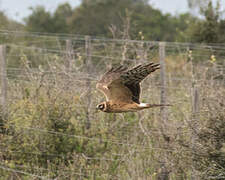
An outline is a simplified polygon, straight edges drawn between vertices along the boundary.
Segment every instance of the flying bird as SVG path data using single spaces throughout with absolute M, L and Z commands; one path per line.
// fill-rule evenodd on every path
M 140 94 L 141 90 L 140 86 L 140 82 L 150 74 L 160 68 L 160 64 L 151 63 L 146 64 L 142 64 L 128 70 L 126 67 L 122 66 L 112 68 L 103 75 L 101 79 L 97 82 L 96 88 L 102 92 L 106 96 L 106 101 L 102 102 L 103 103 L 98 104 L 96 108 L 104 112 L 111 113 L 133 112 L 149 108 L 163 106 L 167 106 L 162 104 L 158 104 L 140 103 Z

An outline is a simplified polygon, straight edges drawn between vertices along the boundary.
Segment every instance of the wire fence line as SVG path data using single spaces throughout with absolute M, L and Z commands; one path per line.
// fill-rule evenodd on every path
M 71 40 L 76 42 L 77 41 L 85 43 L 85 36 L 81 35 L 77 35 L 71 34 L 67 36 L 62 35 L 58 34 L 50 33 L 34 33 L 24 32 L 12 31 L 8 31 L 0 30 L 0 35 L 4 37 L 14 36 L 16 37 L 19 35 L 24 37 L 29 36 L 34 36 L 35 38 L 39 38 L 39 39 L 43 37 L 50 38 L 56 38 L 60 40 L 66 40 L 71 39 Z M 197 48 L 199 48 L 205 50 L 210 49 L 208 50 L 216 51 L 216 49 L 224 50 L 225 49 L 225 45 L 221 44 L 211 43 L 207 44 L 195 43 L 190 43 L 172 42 L 166 42 L 167 46 L 168 47 L 185 48 L 186 51 L 188 46 L 189 48 L 191 45 L 191 50 Z M 104 44 L 104 42 L 110 42 L 115 43 L 113 42 L 121 43 L 125 43 L 123 42 L 130 43 L 138 43 L 142 44 L 144 43 L 148 43 L 152 45 L 157 45 L 161 42 L 157 41 L 147 41 L 139 40 L 119 39 L 113 39 L 97 37 L 90 36 L 92 41 L 93 41 L 93 44 L 97 43 L 98 44 Z M 46 42 L 49 40 L 47 40 L 42 40 Z M 18 43 L 22 43 L 24 42 L 20 42 Z M 50 40 L 50 41 L 54 41 L 52 40 Z
M 38 176 L 40 175 L 33 174 L 20 170 L 11 168 L 1 164 L 0 167 L 0 169 L 3 169 L 4 170 L 13 172 L 25 175 L 28 175 L 30 177 L 37 178 L 45 180 L 52 180 L 43 176 Z
M 84 40 L 86 36 L 82 35 L 75 34 L 59 33 L 52 33 L 36 32 L 18 31 L 12 31 L 1 29 L 0 30 L 0 34 L 1 34 L 4 36 L 32 36 L 40 38 L 40 37 L 55 38 L 55 37 L 58 38 L 58 37 L 63 39 L 64 38 L 69 39 L 67 38 L 78 40 L 76 39 Z M 201 45 L 207 48 L 211 48 L 212 46 L 217 47 L 225 47 L 225 44 L 223 43 L 213 43 L 203 44 L 199 43 L 183 42 L 185 43 L 179 42 L 167 42 L 169 46 L 170 45 L 183 46 L 192 45 L 196 46 Z M 141 43 L 146 42 L 154 43 L 158 43 L 159 41 L 134 40 L 126 39 L 111 39 L 103 37 L 97 36 L 89 36 L 94 40 L 99 41 L 99 40 L 103 41 L 122 42 L 137 42 Z
M 185 53 L 190 53 L 190 51 L 198 50 L 202 50 L 198 52 L 198 55 L 204 55 L 204 53 L 208 52 L 212 54 L 212 55 L 216 53 L 223 53 L 225 48 L 221 47 L 222 48 L 216 47 L 218 46 L 214 47 L 202 46 L 191 47 L 191 50 L 190 49 L 188 46 L 183 46 L 183 47 L 178 44 L 171 45 L 167 44 L 166 49 L 169 52 L 176 52 L 176 50 Z M 27 49 L 40 50 L 52 52 L 67 53 L 69 53 L 65 51 L 65 47 L 61 46 L 55 46 L 55 49 L 44 48 L 38 47 L 38 46 L 39 45 L 34 43 L 36 42 L 32 41 L 30 43 L 37 46 L 37 47 L 33 46 L 34 47 L 29 47 L 25 45 L 19 45 L 24 43 L 21 42 L 17 44 L 13 43 L 15 44 L 6 43 L 5 45 L 15 47 Z M 92 46 L 97 47 L 96 45 L 98 45 L 104 48 L 105 47 L 107 47 L 111 44 L 106 43 L 105 45 L 104 43 L 100 41 L 101 42 L 92 42 Z M 121 46 L 116 46 L 111 49 L 111 53 L 113 53 L 120 52 L 121 48 Z M 84 48 L 85 44 L 85 41 L 79 41 L 78 40 L 79 44 L 75 44 L 80 46 L 80 48 Z M 134 50 L 134 47 L 130 46 L 126 47 L 126 50 Z M 155 48 L 160 45 L 156 44 L 153 44 L 150 48 L 157 49 Z M 47 42 L 43 40 L 42 42 L 45 43 Z M 74 41 L 74 43 L 77 43 L 77 41 Z M 54 46 L 51 46 L 51 48 L 54 48 Z M 73 52 L 75 52 L 74 49 Z M 25 41 L 24 44 L 26 43 Z M 58 49 L 60 48 L 61 50 Z
M 148 147 L 140 145 L 127 143 L 125 142 L 121 142 L 114 140 L 114 141 L 106 139 L 98 138 L 94 137 L 90 137 L 77 135 L 64 133 L 60 132 L 44 130 L 43 129 L 28 127 L 20 126 L 21 129 L 29 130 L 34 131 L 41 133 L 45 133 L 54 135 L 59 136 L 64 136 L 76 138 L 81 139 L 91 140 L 95 141 L 104 142 L 109 142 L 116 145 L 129 147 L 134 148 L 139 148 L 138 152 L 140 149 L 145 150 L 158 150 L 169 151 L 173 151 L 173 150 L 158 148 Z M 14 125 L 8 125 L 14 127 L 16 126 Z
M 53 70 L 49 71 L 45 71 L 38 69 L 39 71 L 35 72 L 33 69 L 29 69 L 30 72 L 24 73 L 24 69 L 16 68 L 6 68 L 7 75 L 2 74 L 2 77 L 6 76 L 6 77 L 15 79 L 16 81 L 25 80 L 29 75 L 37 73 L 38 74 L 49 74 L 44 80 L 56 80 L 55 77 L 49 77 L 51 73 L 54 76 L 57 74 L 62 74 L 64 80 L 73 80 L 73 82 L 80 82 L 89 80 L 95 82 L 99 81 L 96 77 L 97 75 L 93 71 L 87 75 L 87 74 L 82 75 L 71 72 L 67 73 L 67 69 L 62 70 L 57 72 Z M 46 51 L 54 54 L 57 53 L 61 55 L 68 55 L 69 52 L 70 55 L 79 55 L 76 58 L 82 57 L 87 58 L 89 57 L 94 58 L 110 59 L 111 61 L 118 60 L 119 57 L 116 57 L 107 55 L 103 55 L 95 54 L 95 50 L 91 49 L 91 53 L 88 54 L 84 52 L 80 52 L 80 50 L 73 50 L 70 52 L 64 48 L 64 50 L 59 50 L 47 48 L 24 46 L 12 44 L 6 44 L 7 46 L 12 47 L 16 47 L 22 49 L 34 50 L 38 50 L 37 57 L 41 56 Z M 92 42 L 92 46 L 95 43 L 104 44 L 105 41 L 115 42 L 130 42 L 134 43 L 138 42 L 141 43 L 145 43 L 145 41 L 127 40 L 116 40 L 91 37 L 91 40 L 97 42 Z M 11 36 L 17 36 L 18 34 L 24 36 L 31 36 L 35 35 L 35 37 L 42 37 L 41 33 L 32 33 L 8 31 L 0 30 L 2 35 Z M 167 42 L 166 47 L 168 46 L 169 48 L 173 47 L 177 48 L 178 46 L 182 47 L 190 43 L 177 43 Z M 173 76 L 168 79 L 170 82 L 173 81 L 185 83 L 189 81 L 189 79 L 176 78 L 176 76 Z M 7 54 L 5 58 L 22 57 L 30 56 L 30 55 L 25 52 L 20 55 L 16 54 Z M 223 72 L 225 68 L 222 64 L 217 64 L 213 67 L 219 69 L 220 73 L 216 73 L 224 78 Z M 167 85 L 166 86 L 156 85 L 159 89 L 164 87 L 168 89 L 175 89 L 179 90 L 184 88 L 180 87 L 176 87 L 172 84 L 171 86 Z M 78 36 L 80 39 L 78 40 L 83 42 L 83 48 L 87 47 L 86 46 L 85 37 Z M 205 45 L 199 48 L 203 50 L 211 49 L 210 45 Z M 135 58 L 130 59 L 128 58 L 123 58 L 123 62 L 127 60 L 132 62 L 136 60 Z M 204 79 L 199 79 L 199 78 L 195 80 L 196 83 L 206 80 Z M 148 42 L 152 45 L 156 45 L 156 42 Z M 84 78 L 82 79 L 80 78 L 78 79 L 73 76 L 78 76 Z M 197 56 L 203 57 L 203 55 L 199 54 Z M 121 53 L 121 47 L 118 51 Z M 44 37 L 48 37 L 45 33 Z M 126 50 L 130 49 L 126 46 Z M 185 51 L 189 50 L 185 47 Z M 110 52 L 114 52 L 111 48 Z M 47 57 L 48 57 L 49 53 L 46 53 Z M 184 56 L 188 56 L 187 52 Z M 196 47 L 194 46 L 191 48 L 193 49 Z M 60 37 L 62 36 L 54 36 L 55 37 Z M 72 37 L 69 34 L 68 37 Z M 219 48 L 216 45 L 215 48 Z M 75 59 L 73 63 L 77 60 Z M 62 37 L 64 38 L 64 34 Z M 144 54 L 141 55 L 145 56 Z M 132 49 L 132 47 L 129 48 Z M 152 50 L 149 51 L 152 52 Z M 209 55 L 204 55 L 207 56 Z M 67 57 L 62 57 L 65 58 Z
M 181 153 L 178 145 L 180 137 L 188 137 L 193 135 L 191 129 L 196 116 L 203 119 L 210 114 L 210 109 L 204 109 L 203 97 L 205 88 L 223 89 L 225 69 L 224 55 L 225 44 L 205 44 L 165 42 L 163 48 L 161 42 L 120 39 L 110 39 L 98 37 L 64 34 L 32 33 L 0 30 L 0 38 L 6 38 L 4 46 L 6 53 L 0 60 L 7 62 L 3 72 L 0 72 L 0 77 L 7 81 L 7 86 L 1 86 L 1 91 L 4 87 L 8 93 L 5 104 L 1 101 L 1 106 L 13 107 L 13 102 L 25 107 L 26 103 L 39 106 L 43 99 L 39 101 L 38 96 L 51 96 L 54 100 L 65 95 L 68 99 L 67 104 L 74 102 L 66 107 L 71 111 L 76 110 L 75 118 L 77 122 L 73 125 L 80 130 L 72 133 L 54 130 L 30 123 L 36 120 L 41 120 L 41 111 L 36 111 L 29 112 L 29 108 L 21 112 L 19 107 L 5 110 L 8 118 L 16 117 L 23 122 L 29 120 L 28 124 L 23 124 L 5 119 L 0 125 L 3 130 L 15 129 L 19 136 L 26 136 L 30 134 L 30 138 L 36 135 L 44 138 L 51 137 L 68 138 L 100 144 L 109 143 L 114 148 L 120 147 L 120 151 L 93 156 L 80 152 L 79 157 L 91 162 L 102 161 L 103 166 L 109 162 L 116 163 L 120 162 L 127 163 L 137 154 L 142 155 L 147 151 L 152 157 L 155 152 L 167 156 L 176 152 Z M 157 62 L 160 56 L 166 68 L 161 69 L 165 75 L 165 83 L 160 83 L 161 74 L 157 73 L 142 83 L 143 92 L 142 99 L 155 102 L 164 100 L 160 95 L 161 91 L 166 91 L 166 101 L 174 105 L 167 109 L 167 121 L 162 125 L 159 120 L 162 116 L 158 110 L 144 111 L 134 116 L 132 122 L 125 114 L 112 116 L 95 113 L 96 105 L 100 100 L 95 88 L 96 83 L 104 72 L 111 67 L 117 64 L 132 66 L 150 61 Z M 41 156 L 42 155 L 62 158 L 60 154 L 46 152 L 42 149 L 36 153 L 13 149 L 8 149 L 6 145 L 2 144 L 1 153 L 10 153 L 18 156 L 22 154 Z M 41 169 L 24 168 L 20 173 L 20 167 L 12 168 L 2 163 L 1 169 L 37 178 L 42 177 Z M 74 170 L 74 175 L 85 177 L 93 173 Z M 197 154 L 191 146 L 182 151 L 184 153 L 192 152 Z M 157 144 L 164 138 L 169 139 L 169 143 L 161 145 Z M 86 118 L 90 120 L 92 129 L 88 130 Z M 5 137 L 11 138 L 12 135 L 6 133 Z M 164 53 L 165 57 L 160 54 L 159 48 Z M 151 142 L 153 138 L 157 139 L 155 144 Z M 197 144 L 201 148 L 207 150 L 204 146 Z M 210 99 L 210 92 L 205 97 Z M 17 142 L 10 141 L 11 146 Z M 178 119 L 175 124 L 172 119 Z M 51 174 L 51 169 L 45 169 Z M 46 115 L 50 112 L 47 108 Z M 65 170 L 65 175 L 70 173 Z M 82 130 L 87 134 L 81 134 Z M 32 149 L 33 144 L 28 145 Z M 203 157 L 206 154 L 198 154 Z M 170 162 L 172 168 L 174 162 Z M 33 115 L 34 119 L 28 118 Z M 172 147 L 170 143 L 177 146 Z M 42 176 L 47 178 L 52 176 Z
M 97 82 L 99 79 L 98 77 L 91 75 L 83 74 L 83 75 L 79 73 L 74 73 L 66 74 L 66 72 L 60 71 L 38 71 L 38 70 L 30 72 L 25 73 L 23 68 L 15 70 L 9 69 L 8 68 L 7 73 L 6 77 L 12 78 L 16 78 L 11 80 L 24 80 L 23 77 L 26 78 L 27 78 L 29 73 L 33 75 L 36 75 L 38 79 L 38 75 L 42 75 L 45 74 L 46 78 L 44 79 L 48 80 L 52 80 L 54 78 L 50 77 L 53 76 L 56 74 L 60 76 L 61 74 L 62 76 L 61 78 L 65 80 L 72 80 L 75 82 L 89 80 L 93 82 Z M 169 81 L 181 82 L 184 83 L 186 82 L 187 84 L 190 83 L 190 79 L 186 78 L 173 77 L 169 78 Z M 206 81 L 203 78 L 201 79 L 196 79 L 196 82 Z M 159 84 L 158 86 L 156 82 L 154 86 L 161 87 Z M 169 85 L 165 87 L 170 87 Z M 79 76 L 78 78 L 76 77 Z M 2 76 L 4 76 L 3 74 Z
M 73 137 L 81 139 L 86 139 L 90 140 L 103 141 L 111 142 L 110 140 L 99 138 L 91 138 L 87 136 L 78 136 L 73 134 L 63 133 L 55 131 L 52 131 L 44 130 L 41 128 L 26 126 L 21 126 L 10 124 L 9 124 L 5 127 L 4 127 L 4 123 L 1 124 L 4 128 L 13 127 L 15 128 L 19 128 L 27 130 L 31 130 L 31 132 L 36 132 L 36 131 L 41 133 L 43 132 L 47 134 L 47 135 L 50 134 L 58 136 L 64 136 Z M 161 133 L 161 131 L 157 128 L 149 128 L 148 131 L 149 135 L 160 135 Z M 139 147 L 139 145 L 142 149 L 142 145 L 134 144 L 128 144 L 124 142 L 116 141 L 112 141 L 113 144 L 120 145 L 130 146 Z M 182 131 L 182 132 L 171 133 L 167 133 L 167 135 L 173 136 L 178 135 L 191 133 L 189 132 Z M 117 129 L 117 131 L 120 131 L 126 133 L 133 133 L 133 132 L 135 129 L 130 130 L 126 129 L 123 128 L 125 127 L 121 127 L 121 129 Z M 199 115 L 201 114 L 205 116 L 206 116 L 207 111 L 204 111 L 200 112 L 195 113 Z M 166 149 L 156 148 L 151 148 L 143 146 L 144 148 L 149 149 L 159 149 L 164 150 Z M 54 156 L 65 157 L 54 154 L 47 154 L 46 155 L 50 156 Z M 142 132 L 141 131 L 140 127 L 135 130 L 140 132 Z M 78 122 L 82 125 L 84 125 L 85 122 Z M 91 123 L 94 125 L 99 125 L 99 123 Z M 110 130 L 107 131 L 109 134 L 112 133 Z M 24 114 L 21 114 L 23 117 L 24 118 Z M 25 131 L 21 133 L 27 133 Z M 29 153 L 32 154 L 36 154 L 34 153 Z M 17 115 L 19 115 L 18 112 Z M 172 124 L 171 127 L 173 126 Z M 0 144 L 2 144 L 1 142 Z M 21 153 L 23 153 L 22 151 Z
M 49 134 L 59 136 L 64 136 L 77 138 L 82 139 L 92 140 L 102 142 L 109 142 L 116 145 L 121 145 L 133 148 L 138 148 L 134 151 L 137 152 L 142 152 L 140 151 L 141 149 L 148 150 L 156 150 L 173 152 L 177 149 L 158 148 L 143 146 L 142 145 L 125 143 L 126 142 L 113 141 L 106 139 L 105 140 L 101 138 L 92 138 L 84 136 L 80 136 L 72 134 L 63 133 L 54 131 L 49 131 L 38 128 L 33 128 L 29 127 L 19 126 L 19 128 L 36 132 Z M 17 151 L 12 151 L 1 149 L 1 151 L 7 152 L 27 154 L 38 155 L 54 156 L 57 157 L 65 158 L 65 156 L 56 154 L 51 154 L 42 152 L 40 153 L 29 152 Z M 115 159 L 117 160 L 113 159 L 98 157 L 90 157 L 86 156 L 83 154 L 81 154 L 82 157 L 89 160 L 97 160 L 112 161 L 116 161 L 121 160 L 117 158 Z M 17 127 L 18 129 L 18 126 L 13 125 L 9 125 L 12 127 Z M 2 143 L 1 143 L 1 144 L 5 145 Z M 118 154 L 115 155 L 118 156 Z M 184 133 L 183 131 L 182 134 Z M 189 151 L 191 150 L 186 150 Z M 23 133 L 25 133 L 24 131 Z M 121 154 L 120 156 L 122 156 Z
M 70 61 L 75 62 L 81 58 L 85 59 L 89 57 L 96 58 L 100 58 L 98 59 L 104 61 L 107 59 L 111 61 L 116 61 L 121 58 L 122 58 L 121 51 L 121 47 L 117 47 L 120 49 L 116 50 L 114 48 L 118 46 L 113 47 L 113 49 L 110 49 L 110 54 L 106 54 L 101 50 L 104 50 L 104 45 L 101 49 L 99 54 L 99 49 L 93 49 L 92 47 L 92 51 L 91 54 L 87 54 L 83 51 L 85 51 L 85 42 L 83 42 L 82 49 L 76 48 L 69 52 L 64 47 L 63 49 L 59 48 L 55 49 L 49 48 L 35 47 L 35 43 L 33 47 L 23 46 L 12 44 L 8 44 L 9 46 L 14 47 L 30 50 L 35 50 L 38 52 L 34 56 L 34 52 L 28 54 L 24 53 L 20 55 L 16 54 L 7 54 L 7 57 L 11 58 L 16 57 L 25 57 L 29 58 L 37 56 L 38 57 L 42 56 L 50 58 L 55 58 L 56 52 L 58 57 L 59 56 L 66 56 L 69 55 L 74 57 L 70 57 Z M 166 48 L 167 53 L 172 53 L 170 52 L 178 53 L 183 54 L 182 56 L 188 60 L 188 58 L 196 58 L 196 59 L 200 58 L 207 59 L 208 61 L 212 60 L 213 61 L 217 59 L 217 58 L 222 59 L 220 58 L 224 59 L 223 50 L 220 51 L 208 49 L 204 47 L 203 48 L 195 49 L 193 47 L 191 51 L 188 47 L 182 50 L 180 47 L 175 47 L 174 49 L 167 48 L 167 45 Z M 145 55 L 142 57 L 136 53 L 138 53 L 137 47 L 136 50 L 133 48 L 135 47 L 126 47 L 126 51 L 132 51 L 136 51 L 135 56 L 137 57 L 129 58 L 127 57 L 123 58 L 123 61 L 133 61 L 137 62 L 144 58 L 144 59 L 148 59 L 153 57 L 157 57 L 157 48 L 156 46 L 155 50 L 150 50 L 150 52 L 155 52 L 149 57 L 145 57 L 147 52 L 144 52 Z M 216 66 L 220 66 L 224 67 L 223 63 L 218 65 L 218 62 Z M 196 49 L 197 53 L 192 53 L 193 50 L 195 52 Z M 49 57 L 52 53 L 53 57 Z M 176 48 L 177 48 L 178 52 L 176 52 Z M 100 55 L 103 53 L 105 55 Z M 141 54 L 143 54 L 142 51 Z M 37 60 L 40 61 L 40 59 Z M 107 48 L 107 43 L 106 46 Z
M 54 74 L 58 73 L 63 75 L 67 75 L 65 72 L 60 72 L 59 70 L 57 73 L 56 71 L 43 71 L 42 69 L 41 71 L 38 72 L 36 72 L 31 69 L 29 69 L 29 73 L 11 73 L 16 71 L 19 72 L 19 70 L 23 72 L 24 71 L 24 69 L 20 69 L 20 68 L 8 68 L 6 70 L 7 71 L 7 75 L 6 76 L 10 78 L 16 78 L 17 81 L 21 79 L 22 80 L 22 78 L 26 78 L 26 76 L 37 73 L 47 74 L 46 73 L 53 74 L 54 77 Z M 90 80 L 96 82 L 98 81 L 98 79 L 96 79 L 96 75 L 93 76 L 93 72 L 92 72 L 92 75 L 85 75 L 84 79 L 82 79 L 80 78 L 78 79 L 76 78 L 76 80 L 72 75 L 81 77 L 82 75 L 81 74 L 76 74 L 72 72 L 71 72 L 69 74 L 71 77 L 63 76 L 63 80 L 70 79 L 70 78 L 73 78 L 73 80 L 74 82 L 77 82 L 79 81 L 81 82 L 86 80 Z M 188 79 L 179 79 L 175 77 L 175 78 L 169 78 L 169 81 L 180 81 L 181 82 L 187 81 L 188 82 Z M 94 55 L 91 55 L 91 57 L 100 57 L 105 59 L 105 58 L 109 58 L 112 59 L 112 60 L 115 59 L 115 60 L 119 58 L 110 57 L 110 56 L 99 56 L 98 54 L 97 56 Z M 170 88 L 170 89 L 179 89 L 178 87 L 173 87 L 173 84 L 172 87 L 169 86 L 166 86 L 166 88 Z M 68 54 L 68 52 L 67 51 L 55 51 L 53 50 L 53 52 L 60 52 L 60 53 L 65 53 L 65 54 Z M 32 49 L 33 47 L 18 46 L 19 48 L 27 48 L 30 49 L 31 48 Z M 44 78 L 49 80 L 55 80 L 56 79 L 48 76 L 47 78 Z M 223 71 L 224 67 L 222 65 L 216 65 L 218 67 L 218 66 L 221 66 L 220 70 Z M 201 81 L 201 79 L 196 79 L 196 82 L 200 82 Z M 159 85 L 156 85 L 157 87 L 162 88 L 162 86 Z M 38 50 L 43 50 L 42 48 L 37 48 Z M 132 60 L 132 59 L 124 59 L 124 60 Z M 10 57 L 10 55 L 7 55 L 7 57 Z M 44 49 L 44 50 L 49 50 L 49 49 Z M 83 53 L 84 55 L 87 55 L 87 54 Z M 5 75 L 2 75 L 3 78 Z M 91 76 L 93 76 L 93 80 Z M 202 81 L 204 81 L 204 79 L 202 79 Z M 23 55 L 20 55 L 23 56 Z
M 2 146 L 0 149 L 0 153 L 5 153 L 20 154 L 26 154 L 40 156 L 55 157 L 62 158 L 60 159 L 65 159 L 66 157 L 67 156 L 62 156 L 61 154 L 61 156 L 57 154 L 51 154 L 42 152 L 38 153 L 30 152 L 18 151 L 20 150 L 16 151 L 9 150 L 5 149 L 2 149 Z M 89 160 L 93 160 L 108 161 L 125 161 L 121 158 L 122 159 L 116 158 L 117 159 L 112 159 L 105 157 L 89 157 L 82 153 L 83 154 L 77 154 L 75 155 L 84 158 L 82 159 Z M 123 156 L 125 155 L 120 155 Z
M 3 164 L 2 162 L 2 167 L 1 169 L 10 171 L 11 172 L 16 172 L 16 173 L 28 175 L 30 177 L 32 177 L 42 179 L 49 180 L 58 179 L 56 178 L 50 178 L 46 176 L 47 177 L 43 176 L 39 176 L 35 174 L 32 174 L 28 172 L 24 171 L 21 170 L 21 168 L 27 169 L 28 167 L 20 165 L 14 165 L 15 168 L 8 167 L 7 164 Z M 80 172 L 69 170 L 63 170 L 67 173 L 69 173 L 76 176 L 86 177 L 90 176 L 86 173 L 86 174 Z M 53 172 L 51 170 L 40 167 L 32 167 L 38 172 L 42 172 L 44 171 L 50 174 Z M 88 170 L 86 169 L 81 169 L 84 170 Z
M 127 134 L 131 134 L 135 133 L 133 132 L 134 130 L 138 132 L 143 133 L 140 127 L 135 129 L 133 127 L 132 130 L 130 130 L 126 127 L 128 129 L 125 129 L 125 127 L 120 127 L 122 128 L 117 128 L 118 133 L 119 132 L 122 132 Z M 158 129 L 154 128 L 149 128 L 151 129 L 147 129 L 150 136 L 151 135 L 161 135 L 161 131 L 157 128 Z M 184 134 L 189 134 L 189 132 L 187 132 L 183 131 L 183 132 L 170 133 L 166 133 L 171 136 L 172 136 Z M 113 133 L 112 130 L 108 129 L 110 130 L 105 131 L 105 133 L 109 134 Z M 93 126 L 99 126 L 99 123 L 95 122 L 97 123 L 92 123 Z M 80 126 L 84 126 L 85 124 L 85 122 L 79 122 L 80 124 Z M 202 114 L 202 115 L 206 113 L 207 112 L 200 112 L 202 113 L 197 113 L 198 115 L 201 114 Z M 11 125 L 9 126 L 16 127 L 16 124 L 15 126 Z M 36 129 L 40 129 L 42 128 L 38 128 Z M 5 128 L 7 128 L 6 126 Z M 49 134 L 48 132 L 47 134 Z M 51 154 L 50 155 L 51 157 Z
M 24 168 L 25 170 L 29 169 L 29 165 L 28 167 L 24 165 L 15 164 L 11 164 L 9 159 L 9 161 L 5 161 L 7 162 L 5 163 L 0 164 L 6 166 L 10 168 L 13 173 L 15 170 L 22 173 L 29 173 L 28 175 L 32 176 L 32 175 L 36 176 L 36 174 L 31 174 L 31 173 L 23 171 L 21 171 L 21 168 Z M 79 155 L 77 154 L 76 156 L 80 158 L 82 158 L 86 160 L 90 160 L 107 161 L 125 161 L 122 159 L 123 158 L 114 160 L 112 159 L 102 158 L 88 157 L 83 154 Z M 70 170 L 64 169 L 65 172 L 74 175 L 84 176 L 89 176 L 89 173 L 82 173 L 82 171 L 90 170 L 92 171 L 93 169 L 86 167 L 82 167 L 81 171 L 79 172 L 76 170 Z M 51 169 L 47 169 L 42 167 L 34 166 L 32 163 L 32 170 L 34 170 L 40 173 L 44 171 L 50 174 L 52 173 L 52 171 Z M 47 178 L 49 175 L 45 176 L 38 176 L 40 177 Z M 21 154 L 26 154 L 26 152 L 17 152 Z M 60 172 L 60 170 L 52 170 L 55 172 Z M 47 154 L 40 153 L 42 154 L 42 156 Z M 13 153 L 18 153 L 15 151 L 13 151 Z M 56 155 L 55 155 L 55 157 L 60 157 Z M 124 157 L 124 155 L 119 155 L 122 156 Z M 34 153 L 33 153 L 34 155 L 36 154 Z M 31 152 L 30 154 L 32 154 Z

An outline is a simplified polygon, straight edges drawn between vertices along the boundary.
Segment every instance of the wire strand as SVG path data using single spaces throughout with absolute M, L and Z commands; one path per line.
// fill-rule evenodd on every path
M 27 175 L 34 178 L 37 178 L 45 180 L 52 180 L 43 176 L 41 176 L 34 174 L 29 173 L 24 171 L 11 168 L 8 167 L 2 164 L 0 165 L 0 169 L 3 169 L 4 170 L 13 172 L 22 174 Z

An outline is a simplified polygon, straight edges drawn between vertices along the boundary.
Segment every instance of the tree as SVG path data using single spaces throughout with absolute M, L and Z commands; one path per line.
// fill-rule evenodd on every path
M 0 12 L 0 20 L 1 24 L 0 22 L 0 28 L 3 29 L 7 27 L 9 23 L 8 19 L 3 12 Z
M 95 4 L 100 2 L 104 2 L 102 3 L 109 1 L 107 0 L 82 0 L 82 3 L 85 4 Z M 143 3 L 147 4 L 149 1 L 150 0 L 130 0 L 130 2 L 135 3 Z
M 59 5 L 55 12 L 54 13 L 53 17 L 51 18 L 54 20 L 52 20 L 54 24 L 54 31 L 60 33 L 68 33 L 69 31 L 69 23 L 68 25 L 69 19 L 72 15 L 72 9 L 70 5 L 71 4 L 66 3 L 64 4 Z
M 0 29 L 3 30 L 8 30 L 6 31 L 14 30 L 12 31 L 19 30 L 24 30 L 24 25 L 21 24 L 8 18 L 5 14 L 3 14 L 5 13 L 0 11 Z M 0 42 L 3 43 L 11 42 L 12 40 L 12 39 L 16 40 L 13 38 L 11 38 L 13 39 L 9 38 L 13 36 L 0 36 Z
M 103 1 L 96 1 L 96 3 L 93 2 L 89 3 L 88 1 L 84 1 L 81 5 L 80 7 L 74 9 L 73 15 L 72 16 L 70 20 L 70 28 L 72 33 L 84 34 L 93 35 L 105 35 L 109 34 L 109 30 L 108 29 L 111 24 L 115 25 L 120 27 L 122 25 L 122 21 L 121 17 L 125 17 L 125 8 L 129 9 L 132 5 L 131 0 L 125 0 L 119 1 L 109 0 L 105 1 L 101 0 Z
M 176 33 L 173 39 L 176 41 L 190 42 L 191 41 L 190 36 L 190 31 L 192 26 L 198 19 L 198 18 L 189 13 L 183 13 L 185 14 L 181 14 L 177 17 L 173 18 L 173 23 L 172 23 L 175 28 L 176 26 Z
M 188 4 L 189 7 L 192 11 L 198 9 L 196 10 L 200 12 L 202 8 L 203 9 L 206 9 L 208 4 L 210 1 L 211 0 L 187 0 Z
M 214 43 L 219 42 L 219 36 L 220 18 L 219 20 L 220 14 L 219 9 L 219 5 L 218 3 L 216 8 L 214 8 L 212 2 L 210 1 L 206 9 L 202 8 L 201 7 L 201 12 L 205 19 L 204 20 L 200 20 L 191 28 L 193 28 L 191 36 L 192 41 L 197 42 Z
M 163 15 L 161 11 L 155 9 L 149 4 L 147 0 L 123 0 L 119 1 L 109 0 L 96 0 L 92 1 L 88 0 L 84 0 L 79 8 L 75 8 L 72 16 L 70 20 L 70 32 L 80 34 L 86 34 L 96 36 L 110 36 L 109 29 L 111 25 L 121 30 L 124 25 L 124 19 L 129 18 L 130 20 L 130 35 L 133 40 L 138 36 L 139 32 L 142 32 L 144 38 L 150 40 L 160 40 L 173 41 L 177 35 L 175 24 L 178 25 L 176 19 L 169 14 Z
M 71 33 L 84 35 L 101 36 L 111 37 L 113 36 L 110 31 L 110 27 L 116 27 L 117 31 L 117 37 L 121 38 L 119 34 L 124 31 L 125 26 L 129 26 L 129 37 L 121 37 L 126 38 L 137 39 L 140 31 L 142 35 L 142 39 L 147 40 L 153 40 L 170 41 L 187 39 L 185 32 L 189 25 L 188 21 L 192 21 L 193 19 L 191 15 L 172 16 L 169 14 L 164 14 L 159 10 L 153 8 L 148 2 L 148 0 L 123 0 L 119 1 L 109 0 L 83 0 L 80 6 L 72 9 L 70 5 L 67 3 L 59 5 L 53 14 L 45 10 L 44 7 L 39 6 L 31 9 L 32 11 L 31 15 L 26 18 L 26 28 L 30 31 L 57 33 Z
M 54 28 L 54 24 L 50 13 L 46 11 L 44 7 L 42 6 L 38 6 L 34 8 L 30 8 L 32 12 L 30 16 L 28 16 L 25 20 L 26 24 L 26 28 L 28 31 L 45 32 L 55 32 Z

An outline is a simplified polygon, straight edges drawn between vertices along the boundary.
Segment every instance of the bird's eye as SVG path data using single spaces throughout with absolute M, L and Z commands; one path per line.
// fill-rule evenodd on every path
M 98 107 L 98 109 L 103 110 L 104 108 L 104 104 L 100 104 Z

